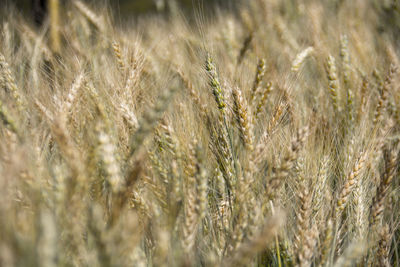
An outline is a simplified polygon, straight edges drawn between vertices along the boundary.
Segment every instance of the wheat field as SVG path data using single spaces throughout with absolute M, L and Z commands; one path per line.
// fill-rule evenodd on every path
M 240 2 L 235 9 L 196 9 L 190 22 L 177 5 L 171 5 L 169 13 L 140 16 L 133 22 L 117 23 L 117 18 L 106 5 L 91 5 L 79 0 L 72 0 L 62 5 L 56 0 L 49 0 L 49 19 L 39 28 L 13 8 L 0 8 L 0 218 L 0 266 L 400 266 L 400 181 L 399 177 L 400 127 L 400 77 L 398 68 L 400 60 L 400 2 L 395 0 L 381 1 L 253 0 Z

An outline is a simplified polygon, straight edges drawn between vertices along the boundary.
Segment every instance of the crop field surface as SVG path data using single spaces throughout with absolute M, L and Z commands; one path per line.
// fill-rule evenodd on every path
M 0 5 L 0 266 L 234 266 L 400 266 L 400 2 L 396 0 L 331 0 L 244 0 L 229 4 L 203 6 L 201 1 L 193 1 L 188 13 L 188 1 L 150 1 L 156 8 L 150 13 L 135 16 L 134 20 L 121 19 L 107 1 L 48 0 L 47 11 L 36 21 L 11 3 Z

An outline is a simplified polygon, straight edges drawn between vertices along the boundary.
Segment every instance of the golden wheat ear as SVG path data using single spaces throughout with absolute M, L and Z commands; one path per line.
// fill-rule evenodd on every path
M 23 96 L 21 91 L 18 87 L 15 81 L 15 79 L 9 64 L 3 54 L 0 53 L 0 73 L 5 89 L 11 93 L 14 100 L 19 111 L 19 112 L 23 112 L 26 108 L 26 102 L 24 98 L 23 100 Z

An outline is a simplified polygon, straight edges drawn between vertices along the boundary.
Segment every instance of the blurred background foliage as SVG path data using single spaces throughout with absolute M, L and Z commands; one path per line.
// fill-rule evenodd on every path
M 233 0 L 84 0 L 88 3 L 93 5 L 106 4 L 112 7 L 115 15 L 122 18 L 129 19 L 130 17 L 145 14 L 149 14 L 159 12 L 169 12 L 171 8 L 179 7 L 180 9 L 190 13 L 194 10 L 201 8 L 208 9 L 212 6 L 218 5 L 224 8 L 228 8 L 234 6 L 234 3 L 239 1 Z M 20 10 L 23 10 L 28 16 L 31 6 L 31 0 L 0 0 L 0 3 L 4 1 L 9 4 L 14 5 Z M 60 2 L 66 3 L 70 0 L 60 0 Z
M 215 6 L 218 5 L 221 10 L 237 10 L 237 3 L 245 4 L 251 2 L 246 0 L 154 0 L 84 0 L 92 6 L 104 6 L 104 4 L 111 5 L 116 24 L 129 20 L 134 20 L 140 16 L 158 13 L 168 15 L 174 15 L 174 11 L 179 10 L 184 12 L 190 21 L 196 11 L 200 10 L 201 16 L 209 16 L 215 14 Z M 400 45 L 400 0 L 364 0 L 373 2 L 372 6 L 376 11 L 378 22 L 379 32 L 383 34 L 389 34 L 395 39 L 397 44 Z M 31 6 L 31 0 L 0 0 L 0 12 L 3 7 L 9 5 L 13 6 L 20 12 L 21 10 L 26 17 L 32 17 Z M 280 0 L 282 15 L 289 17 L 298 15 L 296 8 L 301 5 L 301 2 L 307 2 L 315 0 Z M 329 6 L 334 9 L 339 9 L 345 2 L 351 0 L 329 0 Z M 69 0 L 60 0 L 61 3 L 66 4 Z
M 100 4 L 101 5 L 105 3 L 113 8 L 114 15 L 119 19 L 130 19 L 145 14 L 143 15 L 160 12 L 165 13 L 169 12 L 174 8 L 179 7 L 180 10 L 186 11 L 187 14 L 193 14 L 193 10 L 203 9 L 204 13 L 207 15 L 211 14 L 214 9 L 215 5 L 219 5 L 223 9 L 236 7 L 234 5 L 240 1 L 238 0 L 84 0 L 87 2 L 95 6 Z M 368 0 L 373 2 L 373 5 L 377 10 L 380 16 L 382 31 L 392 30 L 397 36 L 400 32 L 400 0 Z M 31 0 L 0 0 L 0 2 L 16 6 L 18 10 L 23 10 L 24 13 L 30 16 Z M 283 12 L 290 10 L 294 6 L 298 6 L 298 0 L 285 0 L 280 2 L 285 6 L 281 7 Z M 337 8 L 347 0 L 332 0 L 331 4 Z M 60 2 L 66 3 L 71 0 L 60 0 Z M 307 2 L 311 0 L 302 0 L 299 2 Z M 245 3 L 246 1 L 241 1 Z
M 158 11 L 163 11 L 169 8 L 174 5 L 179 5 L 179 7 L 189 10 L 202 6 L 208 7 L 212 4 L 220 4 L 229 5 L 230 2 L 234 2 L 234 0 L 201 0 L 203 1 L 197 0 L 138 0 L 121 0 L 117 1 L 113 1 L 112 5 L 117 8 L 119 7 L 122 15 L 126 16 L 132 14 L 144 13 Z

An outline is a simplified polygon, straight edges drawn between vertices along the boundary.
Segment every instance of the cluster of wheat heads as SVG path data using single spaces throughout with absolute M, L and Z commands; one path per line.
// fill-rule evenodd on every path
M 56 22 L 49 21 L 39 30 L 14 12 L 3 16 L 1 23 L 0 56 L 0 266 L 395 266 L 399 264 L 400 210 L 398 164 L 399 160 L 400 106 L 399 67 L 396 2 L 386 1 L 272 1 L 255 0 L 243 2 L 235 12 L 216 11 L 214 17 L 198 16 L 196 24 L 190 26 L 182 17 L 154 16 L 138 19 L 135 24 L 116 27 L 106 8 L 94 10 L 82 1 L 72 1 L 63 8 Z

